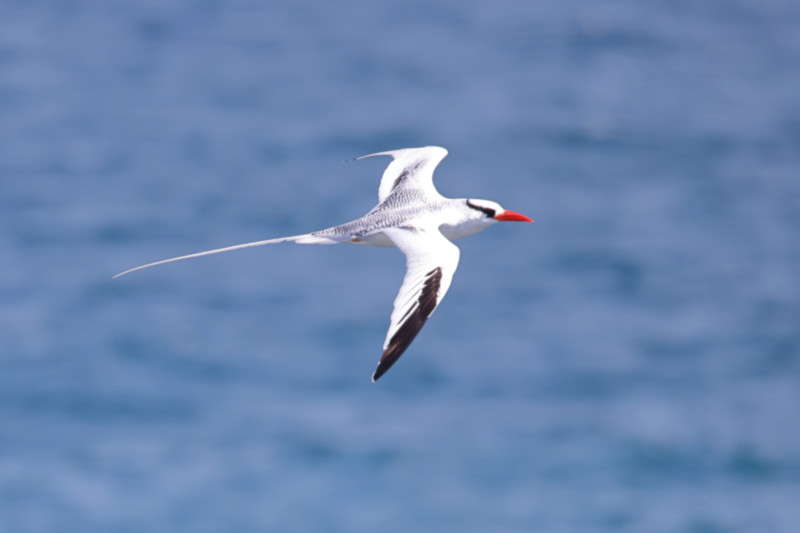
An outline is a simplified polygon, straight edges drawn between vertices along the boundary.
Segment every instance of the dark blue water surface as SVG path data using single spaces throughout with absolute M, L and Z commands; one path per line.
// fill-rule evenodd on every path
M 688 532 L 800 532 L 800 4 L 793 0 L 625 1 L 199 1 L 11 0 L 0 3 L 0 532 Z M 430 144 L 451 150 L 436 176 L 442 194 L 492 199 L 536 219 L 536 224 L 502 224 L 461 242 L 462 262 L 448 297 L 401 361 L 377 384 L 370 383 L 405 262 L 395 250 L 281 245 L 169 265 L 112 281 L 110 275 L 140 263 L 220 246 L 310 231 L 358 217 L 374 205 L 384 160 L 341 163 L 364 153 Z

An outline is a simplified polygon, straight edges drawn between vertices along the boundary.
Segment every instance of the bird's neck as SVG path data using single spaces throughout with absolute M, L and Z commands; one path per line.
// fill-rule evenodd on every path
M 445 219 L 439 228 L 441 232 L 447 239 L 452 241 L 458 239 L 477 233 L 493 224 L 484 217 L 477 216 L 475 211 L 466 207 L 466 200 L 451 200 L 452 203 Z

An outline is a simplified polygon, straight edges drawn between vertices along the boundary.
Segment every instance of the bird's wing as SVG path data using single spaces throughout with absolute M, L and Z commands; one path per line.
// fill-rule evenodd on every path
M 377 156 L 391 156 L 393 160 L 384 171 L 379 188 L 379 203 L 383 203 L 393 191 L 399 188 L 417 188 L 430 195 L 439 195 L 433 184 L 433 171 L 448 153 L 445 148 L 434 146 L 413 148 L 382 152 L 361 156 L 356 159 L 362 159 Z
M 372 378 L 374 381 L 381 377 L 399 358 L 412 342 L 443 298 L 449 287 L 458 264 L 460 253 L 459 248 L 442 235 L 437 228 L 424 229 L 398 228 L 389 228 L 384 230 L 385 235 L 406 255 L 406 273 L 401 287 L 395 300 L 390 325 L 383 348 L 384 352 Z

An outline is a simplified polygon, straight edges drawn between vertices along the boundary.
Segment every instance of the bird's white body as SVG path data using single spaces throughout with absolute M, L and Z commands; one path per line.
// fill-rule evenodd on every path
M 178 257 L 140 266 L 121 273 L 117 277 L 136 270 L 170 262 L 244 248 L 284 242 L 303 244 L 350 244 L 399 248 L 406 256 L 407 272 L 395 302 L 381 360 L 373 376 L 373 382 L 391 367 L 412 341 L 448 290 L 459 261 L 459 250 L 451 241 L 476 233 L 501 220 L 532 221 L 527 217 L 503 209 L 499 204 L 485 200 L 449 199 L 440 195 L 433 185 L 433 170 L 448 153 L 443 147 L 424 147 L 382 152 L 361 157 L 390 156 L 394 158 L 384 172 L 379 188 L 379 203 L 365 215 L 353 221 L 310 233 L 237 245 Z

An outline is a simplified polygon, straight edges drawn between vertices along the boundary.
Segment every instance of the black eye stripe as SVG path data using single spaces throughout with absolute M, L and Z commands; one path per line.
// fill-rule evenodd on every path
M 474 204 L 467 200 L 466 204 L 471 208 L 483 212 L 487 217 L 492 218 L 495 216 L 496 212 L 494 209 L 479 206 Z

